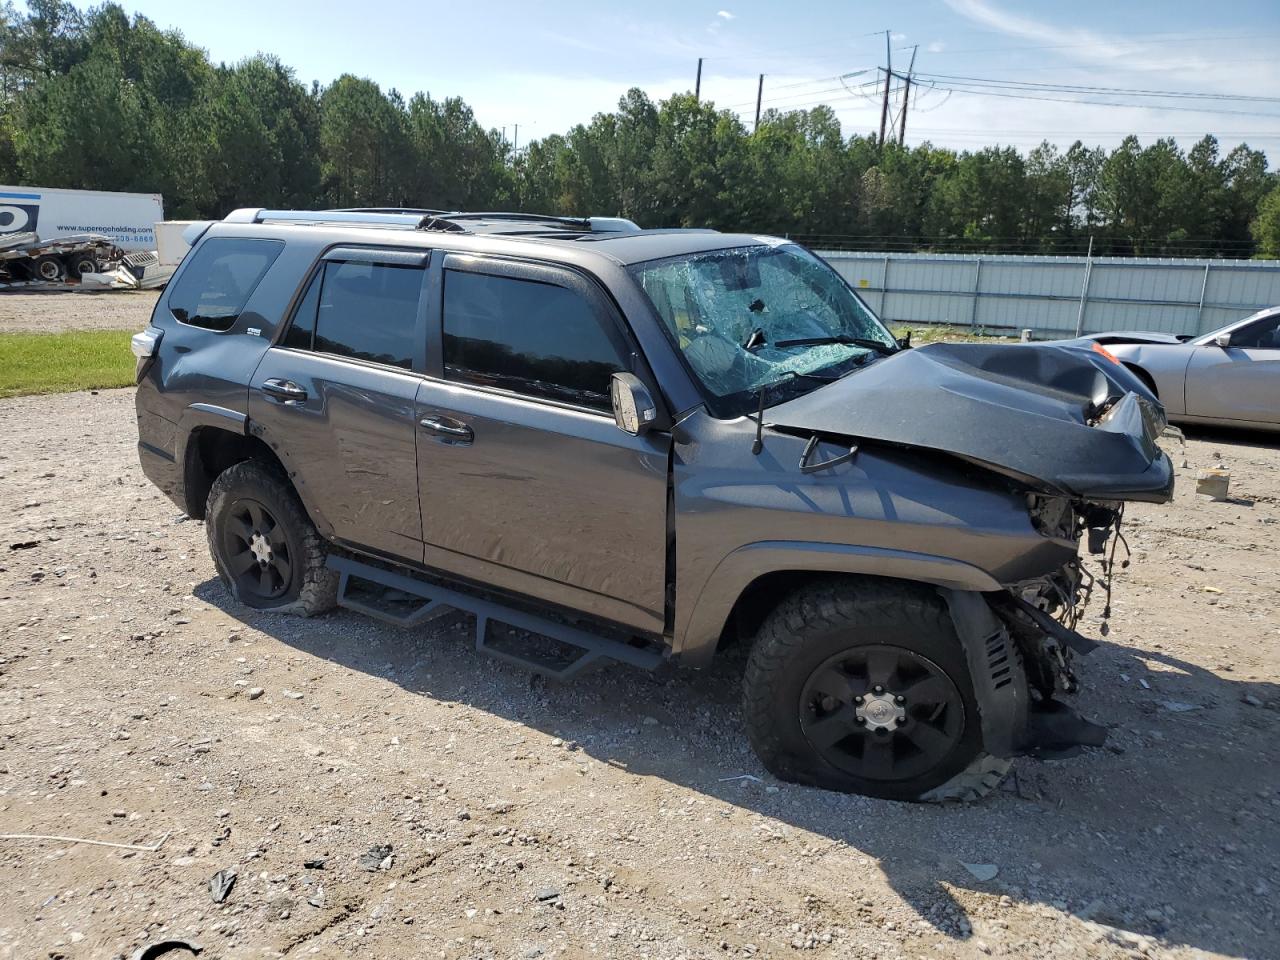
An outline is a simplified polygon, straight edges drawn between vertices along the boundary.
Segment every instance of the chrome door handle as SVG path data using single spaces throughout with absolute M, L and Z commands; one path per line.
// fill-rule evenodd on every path
M 441 419 L 427 417 L 419 421 L 420 426 L 427 431 L 452 440 L 468 443 L 474 441 L 474 432 L 470 426 L 463 424 L 454 424 L 448 423 Z
M 288 402 L 296 402 L 305 401 L 308 396 L 307 390 L 292 381 L 278 378 L 272 378 L 265 380 L 261 386 L 262 392 L 274 398 Z

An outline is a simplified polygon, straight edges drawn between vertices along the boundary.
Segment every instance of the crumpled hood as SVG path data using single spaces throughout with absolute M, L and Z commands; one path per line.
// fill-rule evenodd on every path
M 934 344 L 897 353 L 830 384 L 767 410 L 766 422 L 789 430 L 833 434 L 951 453 L 1051 490 L 1088 498 L 1164 502 L 1172 497 L 1173 467 L 1155 441 L 1166 425 L 1163 410 L 1153 395 L 1129 371 L 1091 348 L 1078 344 Z M 1089 425 L 1107 399 L 1121 397 L 1098 426 Z

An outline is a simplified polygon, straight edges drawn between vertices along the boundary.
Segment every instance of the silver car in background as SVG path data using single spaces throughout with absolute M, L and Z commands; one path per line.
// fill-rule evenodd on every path
M 1184 340 L 1165 333 L 1117 332 L 1090 335 L 1085 338 L 1104 347 L 1156 392 L 1170 421 L 1280 431 L 1280 306 L 1267 308 L 1212 332 Z

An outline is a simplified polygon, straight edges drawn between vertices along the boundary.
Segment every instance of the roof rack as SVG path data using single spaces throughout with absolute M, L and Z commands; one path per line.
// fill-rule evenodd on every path
M 357 207 L 355 208 L 333 208 L 327 212 L 345 212 L 391 214 L 417 214 L 422 216 L 447 214 L 449 211 L 439 209 L 408 207 Z
M 389 213 L 360 210 L 327 210 L 315 211 L 293 210 L 272 210 L 260 208 L 240 208 L 231 212 L 224 218 L 224 222 L 241 223 L 270 223 L 319 224 L 342 223 L 410 230 L 418 229 L 428 217 L 418 213 Z
M 466 227 L 460 221 L 512 222 L 517 223 L 540 224 L 583 231 L 590 231 L 591 227 L 588 219 L 516 212 L 489 211 L 471 212 L 457 211 L 437 214 L 424 219 L 421 229 L 434 231 L 453 232 L 468 232 Z
M 260 208 L 239 208 L 226 215 L 223 222 L 238 223 L 289 223 L 302 225 L 351 224 L 396 229 L 450 232 L 473 232 L 466 223 L 493 224 L 506 222 L 558 228 L 566 231 L 594 234 L 635 233 L 641 229 L 631 220 L 613 217 L 593 217 L 579 218 L 517 212 L 447 212 L 422 208 L 354 208 L 311 211 L 305 210 L 275 210 Z

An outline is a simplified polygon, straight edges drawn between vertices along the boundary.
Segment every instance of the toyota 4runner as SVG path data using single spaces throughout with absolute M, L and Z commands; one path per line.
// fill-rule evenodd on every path
M 559 678 L 606 659 L 651 669 L 669 660 L 699 668 L 732 643 L 749 644 L 742 706 L 747 735 L 766 767 L 782 779 L 897 799 L 972 798 L 995 786 L 1016 754 L 1064 752 L 1106 735 L 1063 702 L 1077 687 L 1072 658 L 1095 645 L 1073 629 L 1095 583 L 1108 589 L 1125 501 L 1168 501 L 1172 465 L 1156 444 L 1166 420 L 1155 395 L 1100 346 L 899 343 L 835 270 L 796 244 L 776 238 L 692 230 L 640 230 L 628 221 L 426 211 L 249 211 L 188 228 L 191 249 L 157 304 L 149 328 L 136 336 L 138 451 L 147 476 L 191 517 L 204 519 L 218 575 L 241 604 L 312 616 L 339 604 L 409 627 L 450 609 L 474 614 L 477 649 Z

